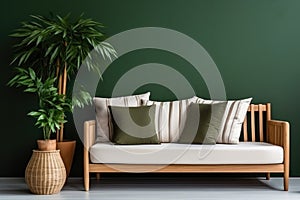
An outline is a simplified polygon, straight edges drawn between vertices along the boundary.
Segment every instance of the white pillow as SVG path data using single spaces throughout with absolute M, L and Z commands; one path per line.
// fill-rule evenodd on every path
M 185 124 L 186 119 L 187 109 L 190 104 L 195 102 L 198 98 L 193 97 L 189 99 L 187 99 L 174 101 L 162 102 L 154 101 L 150 100 L 146 102 L 146 105 L 156 105 L 155 120 L 155 124 L 156 128 L 159 138 L 160 142 L 177 142 L 180 136 Z
M 112 123 L 111 119 L 111 115 L 108 106 L 118 106 L 133 107 L 137 107 L 142 105 L 148 100 L 150 96 L 150 92 L 146 92 L 148 93 L 137 95 L 118 97 L 108 98 L 94 97 L 93 99 L 95 107 L 96 115 L 97 129 L 97 133 L 96 142 L 107 142 L 111 141 L 113 133 Z
M 243 122 L 247 113 L 248 108 L 252 99 L 253 98 L 249 98 L 238 100 L 219 101 L 211 100 L 207 100 L 197 97 L 196 103 L 211 104 L 219 103 L 223 102 L 227 102 L 227 104 L 224 115 L 222 121 L 219 135 L 217 139 L 217 143 L 238 144 L 240 136 L 242 125 Z

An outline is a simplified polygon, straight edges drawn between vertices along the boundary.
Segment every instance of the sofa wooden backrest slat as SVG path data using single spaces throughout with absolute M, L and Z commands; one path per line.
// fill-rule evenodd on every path
M 255 138 L 255 115 L 254 111 L 255 113 L 254 109 L 254 105 L 252 104 L 250 105 L 251 119 L 251 137 L 252 135 L 251 139 L 252 137 L 252 142 L 256 141 Z
M 244 141 L 247 142 L 248 140 L 248 135 L 247 126 L 248 128 L 247 121 L 247 115 L 246 115 L 243 125 L 243 129 Z
M 269 103 L 265 104 L 250 104 L 248 110 L 248 112 L 243 123 L 243 141 L 250 141 L 254 142 L 257 141 L 261 142 L 265 141 L 266 138 L 265 133 L 266 132 L 264 128 L 266 126 L 266 122 L 271 119 L 271 105 L 272 104 Z M 250 135 L 249 135 L 248 130 L 250 130 Z
M 264 138 L 263 131 L 263 111 L 262 111 L 264 106 L 261 104 L 259 104 L 259 112 L 258 110 L 259 114 L 259 138 L 260 136 L 259 141 L 262 142 L 263 142 Z

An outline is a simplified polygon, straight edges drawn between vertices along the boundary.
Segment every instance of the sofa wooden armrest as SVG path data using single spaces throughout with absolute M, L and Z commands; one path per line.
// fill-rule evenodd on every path
M 276 145 L 282 146 L 283 148 L 288 149 L 289 149 L 289 138 L 290 136 L 289 129 L 290 131 L 289 122 L 285 121 L 273 120 L 268 120 L 267 123 L 267 129 L 266 142 Z
M 267 127 L 266 142 L 283 147 L 284 151 L 284 162 L 283 160 L 284 168 L 284 190 L 288 190 L 289 173 L 290 153 L 290 129 L 289 122 L 284 121 L 272 120 L 268 120 L 267 123 Z
M 89 150 L 91 146 L 95 143 L 95 120 L 89 120 L 91 121 L 86 121 L 84 124 L 84 154 L 83 158 L 84 178 L 84 187 L 87 192 L 89 189 L 89 179 L 90 167 L 89 154 Z

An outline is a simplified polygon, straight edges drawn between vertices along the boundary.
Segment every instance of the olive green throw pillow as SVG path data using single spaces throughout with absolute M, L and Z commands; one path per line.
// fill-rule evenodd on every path
M 151 106 L 129 107 L 125 107 L 109 106 L 109 108 L 111 113 L 113 125 L 113 142 L 117 144 L 121 144 L 123 145 L 128 144 L 132 145 L 141 144 L 160 144 L 155 128 L 155 105 Z
M 226 108 L 226 102 L 222 103 L 212 104 L 199 104 L 193 103 L 188 107 L 187 112 L 187 118 L 183 130 L 179 139 L 178 143 L 201 144 L 215 144 L 219 133 L 222 121 L 223 116 Z

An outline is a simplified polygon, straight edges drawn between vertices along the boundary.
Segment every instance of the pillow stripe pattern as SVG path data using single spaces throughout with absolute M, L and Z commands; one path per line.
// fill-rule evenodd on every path
M 243 122 L 247 113 L 248 108 L 252 98 L 250 98 L 239 100 L 217 101 L 211 100 L 207 100 L 197 97 L 196 103 L 211 104 L 226 102 L 227 102 L 227 104 L 224 115 L 222 121 L 219 135 L 217 139 L 217 143 L 224 143 L 235 144 L 239 143 L 239 139 Z
M 96 142 L 107 142 L 111 141 L 113 134 L 113 129 L 111 113 L 110 112 L 108 106 L 115 106 L 134 107 L 143 106 L 145 101 L 149 100 L 150 95 L 150 91 L 146 93 L 137 95 L 118 97 L 109 98 L 95 97 L 93 99 L 95 107 L 97 127 L 97 135 Z
M 113 126 L 111 120 L 111 116 L 110 111 L 111 110 L 107 109 L 107 114 L 108 118 L 107 122 L 108 130 L 108 137 L 110 141 L 112 138 Z M 106 102 L 105 107 L 108 108 L 109 104 L 110 106 L 109 99 L 106 99 L 105 104 Z
M 156 105 L 156 114 L 155 121 L 157 132 L 158 133 L 160 142 L 176 142 L 179 138 L 184 127 L 185 122 L 187 117 L 186 114 L 188 106 L 192 103 L 196 101 L 196 98 L 193 97 L 193 98 L 175 101 L 166 102 L 162 102 L 152 101 L 150 100 L 146 102 L 146 105 Z
M 236 116 L 239 110 L 234 108 L 239 108 L 239 106 L 240 102 L 232 101 L 234 102 L 228 102 L 229 109 L 228 114 L 225 114 L 224 117 L 224 126 L 222 134 L 219 135 L 222 137 L 219 137 L 218 142 L 221 143 L 224 141 L 226 143 L 238 143 L 230 140 L 232 139 L 230 138 L 234 138 L 234 132 L 233 127 L 234 129 L 234 122 L 233 124 L 234 117 L 231 116 Z M 237 104 L 239 105 L 236 105 Z M 227 130 L 229 131 L 226 131 Z

